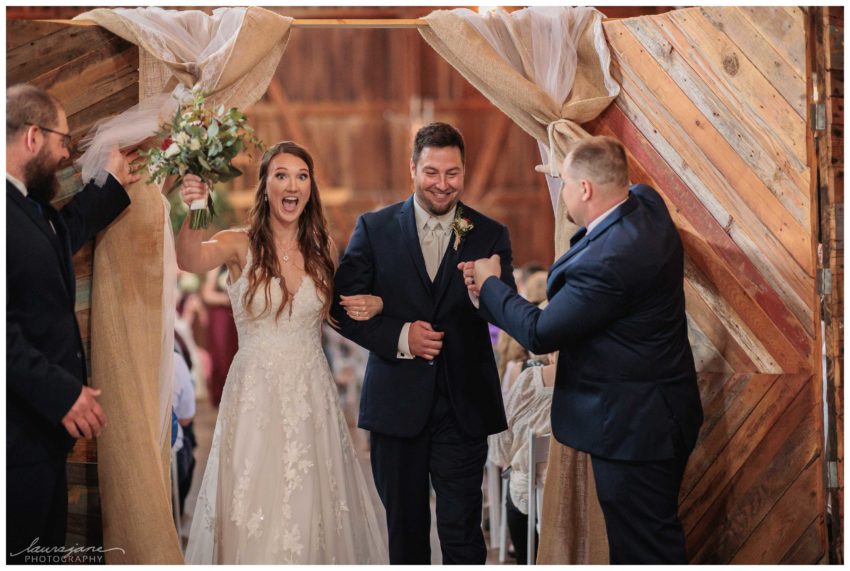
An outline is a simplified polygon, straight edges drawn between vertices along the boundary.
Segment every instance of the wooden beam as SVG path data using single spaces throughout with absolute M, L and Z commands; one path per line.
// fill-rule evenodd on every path
M 407 116 L 410 111 L 410 101 L 401 94 L 397 100 L 344 100 L 322 101 L 289 100 L 289 104 L 297 116 L 313 114 L 326 115 L 339 115 L 372 114 L 382 115 L 389 112 Z M 433 101 L 435 113 L 461 113 L 465 112 L 488 113 L 502 113 L 494 105 L 485 99 L 476 97 L 475 99 Z M 253 105 L 255 106 L 263 104 L 259 102 Z
M 501 150 L 504 145 L 508 128 L 512 122 L 508 116 L 498 112 L 495 124 L 475 166 L 475 171 L 472 175 L 470 182 L 466 187 L 465 200 L 474 201 L 480 198 L 485 191 L 487 185 L 490 180 Z
M 297 28 L 312 28 L 314 29 L 331 28 L 388 29 L 413 28 L 428 27 L 425 19 L 297 19 L 292 22 L 292 27 Z
M 303 128 L 299 119 L 290 103 L 283 87 L 280 83 L 278 78 L 274 76 L 269 84 L 267 93 L 286 122 L 287 126 L 291 133 L 290 139 L 298 142 L 303 145 L 309 145 L 308 138 L 306 132 Z
M 428 27 L 425 19 L 294 19 L 291 25 L 294 28 L 317 29 L 327 29 L 331 28 L 340 29 L 390 29 L 421 28 Z M 96 26 L 96 22 L 89 20 L 73 20 L 50 19 L 41 21 L 77 26 Z

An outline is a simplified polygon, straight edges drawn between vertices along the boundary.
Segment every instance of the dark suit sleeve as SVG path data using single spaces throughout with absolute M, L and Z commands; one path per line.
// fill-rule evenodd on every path
M 623 312 L 625 292 L 620 279 L 602 263 L 591 263 L 571 270 L 569 279 L 542 310 L 525 300 L 501 281 L 492 278 L 485 281 L 481 289 L 481 306 L 483 315 L 505 331 L 527 349 L 538 354 L 551 352 L 560 349 L 601 329 L 621 316 Z
M 501 269 L 500 280 L 515 291 L 516 285 L 513 272 L 512 257 L 512 251 L 508 228 L 503 226 L 501 234 L 496 244 L 494 253 L 500 256 Z
M 75 253 L 87 242 L 108 225 L 130 204 L 130 198 L 121 184 L 110 174 L 102 188 L 91 182 L 84 187 L 60 212 L 69 233 L 71 252 Z
M 76 401 L 82 390 L 82 384 L 72 375 L 62 368 L 49 362 L 45 356 L 30 344 L 24 336 L 20 327 L 9 310 L 7 293 L 7 325 L 6 329 L 7 345 L 7 360 L 6 381 L 7 391 L 28 404 L 50 422 L 58 424 Z
M 399 335 L 405 322 L 384 314 L 380 314 L 365 322 L 350 319 L 340 303 L 340 295 L 372 294 L 375 274 L 375 262 L 366 224 L 362 215 L 358 220 L 356 226 L 335 276 L 334 302 L 331 309 L 331 314 L 336 321 L 341 334 L 372 352 L 386 359 L 396 359 Z

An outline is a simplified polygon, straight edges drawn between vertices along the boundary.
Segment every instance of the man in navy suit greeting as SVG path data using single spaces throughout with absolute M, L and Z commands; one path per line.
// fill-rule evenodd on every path
M 681 241 L 664 203 L 656 191 L 645 185 L 628 186 L 627 158 L 622 144 L 610 137 L 594 137 L 577 142 L 568 153 L 562 166 L 562 197 L 570 220 L 581 227 L 571 241 L 571 248 L 551 267 L 548 283 L 548 306 L 540 311 L 496 279 L 502 271 L 497 257 L 460 265 L 471 293 L 480 295 L 481 313 L 536 354 L 560 350 L 552 408 L 552 431 L 559 442 L 590 454 L 598 495 L 606 523 L 612 564 L 686 563 L 684 535 L 678 516 L 678 495 L 686 462 L 694 446 L 703 417 L 692 354 L 688 340 L 683 283 L 683 253 Z
M 514 288 L 508 228 L 459 203 L 465 172 L 463 139 L 456 129 L 441 122 L 422 127 L 416 135 L 410 167 L 415 193 L 406 201 L 360 216 L 335 278 L 336 297 L 333 313 L 343 335 L 371 351 L 361 396 L 359 426 L 371 431 L 371 460 L 376 485 L 387 513 L 391 564 L 430 564 L 430 524 L 429 477 L 436 494 L 437 527 L 444 563 L 484 564 L 487 556 L 481 529 L 483 469 L 487 453 L 487 435 L 504 430 L 507 426 L 487 322 L 479 315 L 456 267 L 459 262 L 499 254 L 506 287 Z M 339 302 L 339 295 L 368 294 L 382 297 L 382 313 L 364 322 L 348 316 Z
M 62 555 L 54 550 L 65 545 L 68 496 L 66 481 L 66 457 L 76 439 L 98 437 L 107 419 L 97 400 L 100 391 L 87 386 L 86 362 L 75 312 L 75 278 L 71 256 L 111 222 L 129 205 L 130 199 L 123 187 L 141 178 L 130 171 L 129 161 L 115 147 L 105 168 L 110 174 L 102 188 L 88 183 L 60 212 L 50 206 L 59 185 L 55 175 L 59 165 L 70 157 L 70 136 L 66 112 L 55 98 L 42 89 L 23 84 L 7 88 L 6 151 L 7 174 L 6 213 L 6 344 L 7 563 L 38 563 L 38 548 L 54 563 Z

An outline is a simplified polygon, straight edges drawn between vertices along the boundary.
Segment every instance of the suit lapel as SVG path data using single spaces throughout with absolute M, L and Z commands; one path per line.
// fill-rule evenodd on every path
M 424 258 L 422 253 L 417 230 L 413 202 L 414 198 L 412 195 L 404 204 L 399 213 L 399 221 L 405 245 L 420 278 L 428 291 L 433 291 L 433 285 L 427 273 Z
M 458 277 L 460 273 L 456 268 L 466 244 L 469 240 L 469 236 L 464 236 L 461 240 L 457 250 L 454 249 L 455 234 L 453 230 L 449 232 L 447 248 L 439 271 L 435 281 L 437 285 L 436 300 L 435 307 L 439 305 L 448 288 L 451 283 L 453 278 Z M 469 208 L 459 201 L 456 207 L 462 209 L 464 213 L 469 212 Z
M 586 237 L 590 241 L 594 240 L 608 229 L 613 224 L 636 209 L 638 205 L 638 199 L 630 191 L 627 200 L 616 209 L 592 230 Z
M 25 197 L 16 187 L 7 181 L 7 207 L 9 203 L 15 204 L 33 223 L 39 230 L 43 232 L 52 246 L 60 264 L 63 269 L 62 273 L 66 286 L 70 292 L 69 273 L 70 260 L 63 250 L 67 248 L 57 235 L 50 226 L 46 219 L 37 212 L 35 205 L 30 203 L 29 199 Z M 53 221 L 58 231 L 64 233 L 65 229 L 63 224 Z
M 636 209 L 638 205 L 638 200 L 630 191 L 628 199 L 588 233 L 559 258 L 553 265 L 550 271 L 550 275 L 554 273 L 557 268 L 569 260 L 584 249 L 591 242 L 595 240 L 606 231 L 616 222 Z
M 550 270 L 550 276 L 554 274 L 560 267 L 582 250 L 587 247 L 589 241 L 587 235 L 586 235 L 560 257 L 553 265 Z
M 460 273 L 455 269 L 462 244 L 456 252 L 453 247 L 454 237 L 452 233 L 449 238 L 447 248 L 442 259 L 442 262 L 434 281 L 436 289 L 435 294 L 435 308 L 439 305 L 450 283 L 455 272 Z
M 605 232 L 616 222 L 633 211 L 638 207 L 638 200 L 630 191 L 628 199 L 601 222 L 582 238 L 556 261 L 551 268 L 549 273 L 548 286 L 551 290 L 553 276 L 555 276 L 563 265 L 577 254 L 584 250 L 589 244 L 595 240 Z
M 66 226 L 62 218 L 52 206 L 44 207 L 44 211 L 55 229 L 54 240 L 61 250 L 61 257 L 64 262 L 64 276 L 70 292 L 74 290 L 75 275 L 73 270 L 72 255 L 70 248 L 70 237 Z

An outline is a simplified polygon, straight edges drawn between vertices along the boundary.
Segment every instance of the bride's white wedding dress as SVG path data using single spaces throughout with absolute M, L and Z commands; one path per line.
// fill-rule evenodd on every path
M 322 304 L 312 279 L 305 275 L 292 301 L 292 313 L 287 306 L 276 322 L 274 315 L 281 299 L 281 290 L 272 283 L 272 310 L 258 319 L 252 319 L 242 304 L 251 258 L 250 253 L 240 279 L 228 286 L 240 345 L 227 377 L 207 465 L 194 513 L 186 555 L 186 563 L 325 563 L 372 564 L 388 562 L 385 516 L 374 489 L 370 492 L 350 440 L 346 423 L 339 407 L 337 391 L 321 343 Z M 263 290 L 259 290 L 252 303 L 256 316 L 264 306 Z

